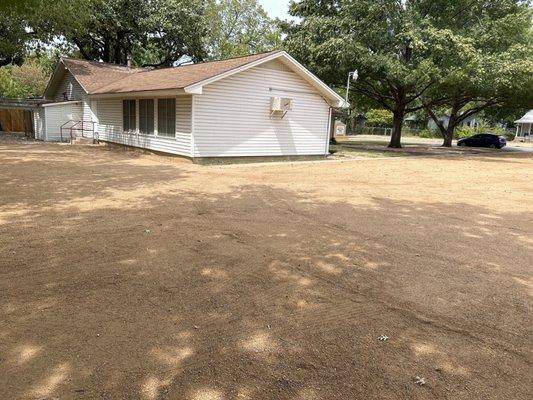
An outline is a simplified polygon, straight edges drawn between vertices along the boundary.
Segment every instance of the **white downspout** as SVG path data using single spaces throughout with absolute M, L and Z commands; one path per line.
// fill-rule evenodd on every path
M 191 100 L 191 126 L 190 131 L 191 129 L 190 151 L 190 155 L 193 160 L 194 160 L 195 156 L 194 151 L 194 146 L 195 122 L 195 101 L 196 97 L 195 95 L 191 95 L 192 99 Z
M 329 110 L 329 114 L 327 127 L 326 144 L 325 154 L 326 158 L 329 154 L 330 138 L 331 129 L 332 117 L 332 108 L 330 105 Z

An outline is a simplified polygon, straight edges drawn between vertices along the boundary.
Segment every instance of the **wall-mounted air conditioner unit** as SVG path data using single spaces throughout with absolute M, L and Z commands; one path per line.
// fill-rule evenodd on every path
M 289 98 L 276 97 L 272 97 L 271 100 L 271 111 L 285 112 L 288 111 L 292 110 L 293 106 L 293 99 Z

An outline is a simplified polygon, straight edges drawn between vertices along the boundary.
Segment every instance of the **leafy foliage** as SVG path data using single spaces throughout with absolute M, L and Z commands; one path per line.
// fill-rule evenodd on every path
M 453 88 L 460 88 L 470 96 L 474 96 L 498 93 L 516 99 L 515 89 L 528 85 L 531 78 L 531 41 L 523 42 L 523 26 L 530 26 L 529 6 L 521 0 L 404 0 L 346 0 L 341 2 L 336 0 L 302 0 L 291 4 L 291 14 L 300 18 L 300 21 L 287 25 L 287 47 L 328 83 L 339 87 L 344 85 L 349 71 L 359 69 L 359 79 L 354 88 L 377 105 L 394 113 L 394 131 L 390 146 L 399 147 L 402 123 L 405 114 L 424 108 L 441 107 L 453 92 Z M 516 57 L 527 61 L 517 64 Z
M 29 38 L 29 35 L 25 29 L 26 24 L 23 18 L 22 18 L 17 14 L 7 11 L 2 13 L 0 16 L 0 66 L 11 64 L 21 64 L 24 58 L 26 47 L 26 43 Z
M 48 55 L 43 55 L 38 57 L 33 57 L 27 58 L 21 66 L 13 65 L 4 66 L 0 68 L 0 97 L 20 98 L 31 97 L 37 97 L 42 96 L 46 87 L 49 77 L 52 72 L 56 59 Z
M 393 114 L 389 110 L 381 109 L 371 109 L 365 113 L 366 123 L 371 126 L 391 126 L 393 118 Z
M 26 50 L 33 45 L 39 46 L 43 44 L 60 48 L 62 53 L 89 59 L 124 64 L 131 58 L 135 64 L 146 66 L 169 66 L 182 61 L 194 61 L 206 58 L 223 58 L 271 50 L 281 45 L 281 32 L 277 22 L 270 18 L 256 0 L 56 0 L 52 2 L 44 0 L 15 1 L 10 12 L 4 11 L 0 16 L 0 65 L 22 62 Z
M 209 28 L 206 43 L 209 59 L 221 59 L 268 51 L 281 47 L 281 30 L 277 22 L 271 19 L 261 5 L 255 0 L 209 0 L 206 15 L 206 24 Z
M 483 7 L 484 2 L 478 1 L 472 2 L 472 7 L 465 10 L 460 19 L 443 18 L 435 20 L 447 28 L 434 34 L 442 36 L 444 31 L 449 39 L 442 42 L 441 46 L 434 49 L 433 57 L 442 72 L 439 80 L 425 95 L 423 99 L 430 117 L 435 121 L 444 138 L 444 145 L 449 146 L 454 135 L 454 130 L 467 118 L 482 111 L 488 111 L 492 108 L 518 108 L 533 104 L 533 49 L 531 39 L 531 10 L 526 2 L 507 0 L 492 0 L 488 7 Z M 447 126 L 438 123 L 438 115 L 445 112 L 451 116 Z
M 199 0 L 88 0 L 80 10 L 80 15 L 75 22 L 61 18 L 52 21 L 52 30 L 66 39 L 66 45 L 74 45 L 83 58 L 125 64 L 131 56 L 137 64 L 167 67 L 185 55 L 197 60 L 204 55 L 201 38 L 206 33 L 203 24 L 203 2 Z

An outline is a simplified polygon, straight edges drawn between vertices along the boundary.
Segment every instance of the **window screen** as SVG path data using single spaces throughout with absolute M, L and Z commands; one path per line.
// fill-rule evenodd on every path
M 139 129 L 140 133 L 147 134 L 154 134 L 154 99 L 140 99 L 139 102 Z
M 136 130 L 136 104 L 135 100 L 123 100 L 123 132 L 132 132 Z
M 167 99 L 158 99 L 158 135 L 163 136 L 171 137 L 175 137 L 176 123 L 176 102 L 175 98 L 169 98 Z

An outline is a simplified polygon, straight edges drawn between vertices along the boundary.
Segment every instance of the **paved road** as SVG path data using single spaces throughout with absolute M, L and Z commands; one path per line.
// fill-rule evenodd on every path
M 349 137 L 349 141 L 355 144 L 387 144 L 390 138 L 386 136 L 370 135 L 359 135 L 354 137 Z M 402 144 L 405 146 L 411 146 L 424 145 L 440 147 L 442 143 L 441 139 L 422 138 L 412 137 L 407 137 L 402 139 Z M 502 151 L 506 152 L 533 153 L 533 143 L 512 142 L 508 142 L 508 144 Z M 481 149 L 479 150 L 494 151 L 501 151 L 499 150 Z M 453 141 L 453 146 L 456 147 L 456 141 Z

